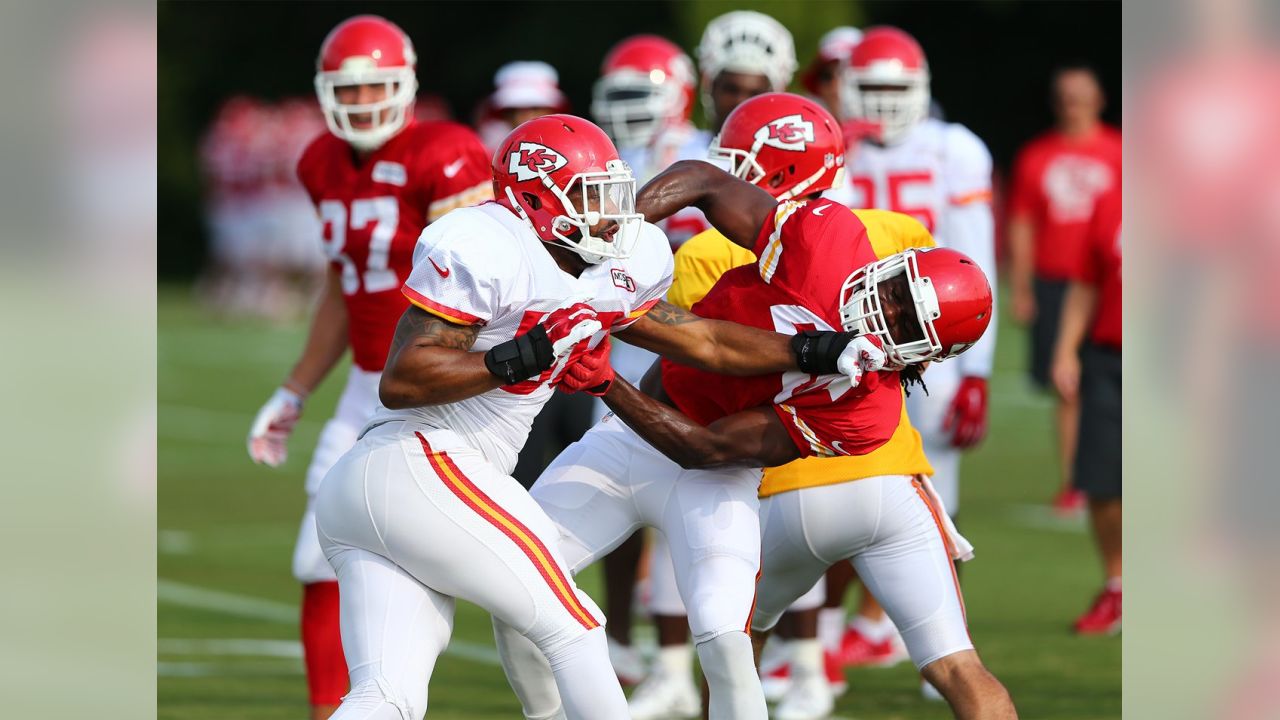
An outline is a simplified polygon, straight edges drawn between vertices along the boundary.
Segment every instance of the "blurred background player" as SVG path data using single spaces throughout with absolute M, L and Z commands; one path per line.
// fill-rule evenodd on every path
M 1085 65 L 1066 65 L 1055 72 L 1052 79 L 1052 105 L 1057 125 L 1028 143 L 1020 152 L 1014 165 L 1008 228 L 1012 306 L 1016 322 L 1030 326 L 1031 379 L 1039 388 L 1051 387 L 1049 372 L 1065 294 L 1070 280 L 1078 274 L 1082 249 L 1097 198 L 1119 185 L 1121 174 L 1121 132 L 1099 120 L 1106 101 L 1095 73 Z M 1084 508 L 1085 496 L 1074 487 L 1072 472 L 1079 419 L 1079 403 L 1060 395 L 1055 415 L 1061 484 L 1053 506 L 1061 513 L 1076 513 Z
M 1051 369 L 1054 386 L 1061 397 L 1080 406 L 1077 443 L 1072 476 L 1076 485 L 1087 497 L 1091 528 L 1104 569 L 1104 585 L 1090 608 L 1073 625 L 1078 634 L 1107 634 L 1120 632 L 1122 597 L 1122 526 L 1121 411 L 1122 377 L 1121 187 L 1118 183 L 1097 201 L 1093 218 L 1081 249 L 1082 256 L 1065 295 Z
M 930 74 L 924 51 L 911 35 L 892 26 L 868 28 L 850 56 L 842 89 L 847 117 L 876 125 L 877 133 L 860 140 L 849 154 L 847 186 L 828 195 L 852 208 L 880 208 L 914 216 L 931 232 L 939 246 L 957 249 L 977 262 L 989 277 L 995 277 L 994 223 L 991 205 L 992 159 L 984 143 L 965 127 L 930 117 Z M 928 393 L 913 393 L 907 400 L 907 411 L 923 439 L 924 451 L 934 469 L 933 482 L 949 515 L 956 517 L 959 503 L 959 467 L 961 452 L 978 444 L 986 433 L 987 390 L 996 339 L 995 323 L 974 348 L 955 361 L 940 364 L 927 372 Z M 863 603 L 843 639 L 841 651 L 847 664 L 891 664 L 906 657 L 896 630 L 871 596 L 864 595 Z M 847 577 L 828 577 L 827 643 L 832 642 L 833 617 L 838 617 Z
M 754 11 L 736 11 L 719 16 L 708 23 L 697 50 L 702 104 L 713 133 L 673 131 L 672 138 L 688 138 L 684 153 L 695 153 L 695 142 L 708 141 L 730 112 L 746 99 L 766 92 L 786 90 L 797 65 L 791 33 L 773 18 Z M 636 571 L 642 552 L 642 539 L 638 535 L 605 558 L 606 611 L 612 619 L 609 625 L 612 653 L 623 681 L 635 682 L 642 671 L 630 646 L 630 608 L 634 592 Z M 658 69 L 667 77 L 663 97 L 677 99 L 676 87 L 686 94 L 681 67 L 685 62 L 672 53 L 676 46 L 638 37 L 617 45 L 606 60 L 598 91 L 610 90 L 616 82 L 608 79 L 614 67 L 633 79 L 635 70 Z M 674 251 L 687 238 L 708 227 L 700 211 L 689 207 L 663 222 Z M 652 355 L 616 344 L 613 351 L 621 375 L 633 380 L 653 363 Z M 684 638 L 688 624 L 679 616 L 667 621 L 655 616 L 655 622 Z M 654 174 L 666 168 L 657 164 L 651 153 L 635 153 Z M 600 107 L 600 116 L 617 117 L 607 103 Z M 673 104 L 667 107 L 669 120 L 678 118 Z M 691 107 L 683 108 L 685 126 Z M 706 158 L 705 143 L 697 157 Z M 603 414 L 602 404 L 597 404 L 597 414 Z M 678 606 L 675 615 L 683 614 L 683 608 Z
M 263 317 L 279 321 L 294 319 L 310 300 L 323 277 L 324 257 L 316 241 L 320 229 L 314 210 L 294 171 L 308 140 L 324 128 L 312 101 L 294 98 L 275 103 L 246 96 L 233 96 L 223 104 L 201 143 L 200 157 L 206 184 L 206 218 L 212 245 L 212 266 L 200 281 L 199 292 L 205 304 L 222 315 Z
M 862 35 L 861 31 L 854 27 L 842 26 L 829 31 L 820 38 L 817 54 L 801 75 L 800 80 L 805 89 L 811 96 L 819 101 L 839 120 L 844 121 L 841 102 L 841 85 L 840 68 L 848 61 L 853 49 L 861 39 Z
M 769 93 L 749 98 L 731 112 L 711 148 L 710 159 L 737 177 L 763 188 L 780 201 L 818 198 L 823 192 L 843 182 L 845 145 L 836 120 L 813 101 L 787 93 Z M 633 718 L 692 717 L 699 713 L 699 697 L 692 674 L 693 649 L 688 638 L 688 618 L 676 584 L 670 550 L 664 537 L 655 535 L 650 558 L 650 608 L 658 628 L 659 651 L 652 674 L 633 694 L 630 705 Z M 713 228 L 687 241 L 676 253 L 676 276 L 667 297 L 671 303 L 687 309 L 701 299 L 725 270 L 756 261 L 752 252 L 733 243 Z
M 569 101 L 559 87 L 559 74 L 550 64 L 539 61 L 515 61 L 503 65 L 496 72 L 494 78 L 494 91 L 476 108 L 476 127 L 482 141 L 491 153 L 495 151 L 511 130 L 524 122 L 547 114 L 569 112 Z
M 679 159 L 704 159 L 712 136 L 709 132 L 697 129 L 691 122 L 695 80 L 692 62 L 675 43 L 654 35 L 639 35 L 625 39 L 613 47 L 605 57 L 600 76 L 593 88 L 592 115 L 615 142 L 623 159 L 631 165 L 641 185 Z M 708 226 L 704 216 L 695 208 L 688 208 L 665 220 L 661 225 L 670 240 L 673 249 Z M 648 367 L 653 358 L 649 357 L 644 367 Z M 631 377 L 623 367 L 624 377 Z
M 789 31 L 772 17 L 755 11 L 733 11 L 717 17 L 708 23 L 697 49 L 700 78 L 700 92 L 706 118 L 712 132 L 717 135 L 729 113 L 747 98 L 769 92 L 785 92 L 797 67 L 794 42 Z
M 453 209 L 492 198 L 488 155 L 472 131 L 453 122 L 415 122 L 416 58 L 412 43 L 399 27 L 379 16 L 361 15 L 342 22 L 324 39 L 317 62 L 316 90 L 329 131 L 310 142 L 296 169 L 323 222 L 323 245 L 330 264 L 304 349 L 289 375 L 257 414 L 247 441 L 251 459 L 275 467 L 287 460 L 287 440 L 301 415 L 306 398 L 325 379 L 350 346 L 354 361 L 333 418 L 325 424 L 306 474 L 307 503 L 294 553 L 293 574 L 304 585 L 301 630 L 313 718 L 326 718 L 334 712 L 349 683 L 339 635 L 337 578 L 318 545 L 313 507 L 316 490 L 329 468 L 355 443 L 358 432 L 379 405 L 376 391 L 396 324 L 408 303 L 399 290 L 411 269 L 412 250 L 423 227 Z

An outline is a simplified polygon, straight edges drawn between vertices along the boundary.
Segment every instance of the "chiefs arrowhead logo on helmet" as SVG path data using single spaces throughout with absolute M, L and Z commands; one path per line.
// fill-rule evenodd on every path
M 806 143 L 814 141 L 815 137 L 814 125 L 797 113 L 775 119 L 760 128 L 755 135 L 755 139 L 758 143 L 784 150 L 802 152 L 806 149 Z
M 508 161 L 508 170 L 515 175 L 518 181 L 525 181 L 549 174 L 565 166 L 568 161 L 563 155 L 548 147 L 537 143 L 524 141 L 520 143 L 518 148 L 513 149 L 510 153 Z

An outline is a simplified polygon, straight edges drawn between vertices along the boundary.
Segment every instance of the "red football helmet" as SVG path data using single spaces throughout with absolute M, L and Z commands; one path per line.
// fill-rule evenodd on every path
M 541 240 L 567 246 L 593 265 L 610 258 L 624 258 L 629 255 L 639 233 L 644 217 L 635 212 L 636 182 L 629 167 L 621 160 L 613 143 L 599 127 L 580 117 L 560 114 L 552 114 L 533 119 L 515 128 L 500 145 L 494 155 L 492 165 L 495 196 L 528 222 Z M 592 228 L 603 220 L 615 220 L 618 228 L 611 238 L 592 235 Z
M 416 55 L 409 37 L 394 23 L 375 15 L 360 15 L 345 20 L 332 30 L 322 43 L 315 80 L 316 92 L 330 130 L 359 150 L 370 151 L 379 147 L 398 132 L 410 120 L 417 84 L 415 73 Z M 336 97 L 335 88 L 344 85 L 383 84 L 386 92 L 384 100 L 363 104 L 341 104 Z M 366 116 L 370 118 L 368 127 L 356 127 L 351 116 Z
M 929 71 L 924 52 L 915 39 L 904 31 L 891 27 L 876 27 L 867 30 L 862 39 L 853 49 L 848 66 L 844 71 L 842 93 L 846 117 L 863 119 L 879 123 L 883 143 L 890 144 L 900 141 L 913 126 L 927 118 L 930 104 Z
M 689 120 L 692 112 L 694 93 L 694 72 L 691 60 L 672 42 L 655 35 L 637 35 L 622 41 L 609 52 L 603 63 L 602 75 L 593 88 L 592 115 L 617 144 L 624 147 L 647 145 L 663 127 Z
M 892 364 L 902 366 L 929 360 L 939 361 L 959 355 L 979 340 L 990 323 L 992 314 L 992 292 L 985 274 L 977 264 L 963 253 L 947 248 L 908 249 L 869 264 L 851 274 L 841 289 L 841 321 L 845 331 L 855 331 L 879 337 Z M 904 273 L 907 280 L 915 315 L 919 321 L 921 336 L 917 339 L 894 338 L 884 315 L 879 289 L 881 283 Z
M 724 162 L 730 173 L 762 188 L 780 200 L 787 200 L 839 186 L 843 182 L 845 142 L 839 124 L 827 110 L 808 98 L 788 93 L 769 93 L 750 98 L 739 105 L 727 117 L 719 135 L 713 141 L 709 152 L 712 160 Z

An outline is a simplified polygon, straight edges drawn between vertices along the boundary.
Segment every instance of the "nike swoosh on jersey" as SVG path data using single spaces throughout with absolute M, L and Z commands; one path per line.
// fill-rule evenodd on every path
M 822 214 L 830 205 L 823 205 L 815 208 L 812 212 L 812 216 L 821 216 Z
M 451 269 L 441 268 L 432 258 L 428 258 L 431 263 L 438 273 L 444 278 L 448 278 L 451 273 Z
M 460 158 L 455 161 L 444 166 L 443 173 L 446 178 L 454 178 L 466 162 L 466 158 Z

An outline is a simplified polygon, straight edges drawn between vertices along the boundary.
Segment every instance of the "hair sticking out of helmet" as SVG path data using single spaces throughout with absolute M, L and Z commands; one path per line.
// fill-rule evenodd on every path
M 726 71 L 767 76 L 774 91 L 786 90 L 798 65 L 792 35 L 782 24 L 770 16 L 755 11 L 733 11 L 720 16 L 708 23 L 697 49 L 698 60 L 701 73 L 701 97 L 708 116 L 714 116 L 714 107 L 710 94 L 710 86 L 715 77 Z
M 315 82 L 316 93 L 330 131 L 361 151 L 374 151 L 401 130 L 412 118 L 411 110 L 417 90 L 415 71 L 416 57 L 411 41 L 400 28 L 386 19 L 373 15 L 360 15 L 344 21 L 332 30 L 322 43 L 317 63 Z M 373 99 L 361 99 L 366 95 L 361 86 L 373 86 L 368 93 Z
M 841 320 L 844 330 L 879 337 L 891 362 L 900 367 L 931 360 L 940 361 L 959 355 L 980 339 L 992 319 L 992 292 L 986 276 L 974 261 L 962 253 L 946 248 L 908 250 L 869 264 L 852 273 L 842 287 L 840 301 Z M 900 277 L 905 279 L 909 297 L 894 299 L 887 290 Z M 895 302 L 894 322 L 885 311 L 887 302 Z
M 858 118 L 877 123 L 880 127 L 880 140 L 886 144 L 894 144 L 902 140 L 910 129 L 928 117 L 930 102 L 929 69 L 923 50 L 913 37 L 901 30 L 891 27 L 876 27 L 866 30 L 860 42 L 852 49 L 847 67 L 843 71 L 842 97 L 845 118 Z
M 593 265 L 610 258 L 628 258 L 640 232 L 643 216 L 635 212 L 636 183 L 630 169 L 619 157 L 615 146 L 600 128 L 581 117 L 555 114 L 535 118 L 515 128 L 500 145 L 492 160 L 495 196 L 526 221 L 541 240 L 569 248 Z
M 691 115 L 694 90 L 693 63 L 675 43 L 654 35 L 639 35 L 625 39 L 613 47 L 605 58 L 599 79 L 593 87 L 592 116 L 620 147 L 637 147 L 649 144 L 664 127 L 688 121 Z
M 761 187 L 780 200 L 789 200 L 837 187 L 843 182 L 845 142 L 839 124 L 830 112 L 808 98 L 788 93 L 769 93 L 748 99 L 731 112 L 709 150 L 711 159 L 723 163 L 731 174 Z

